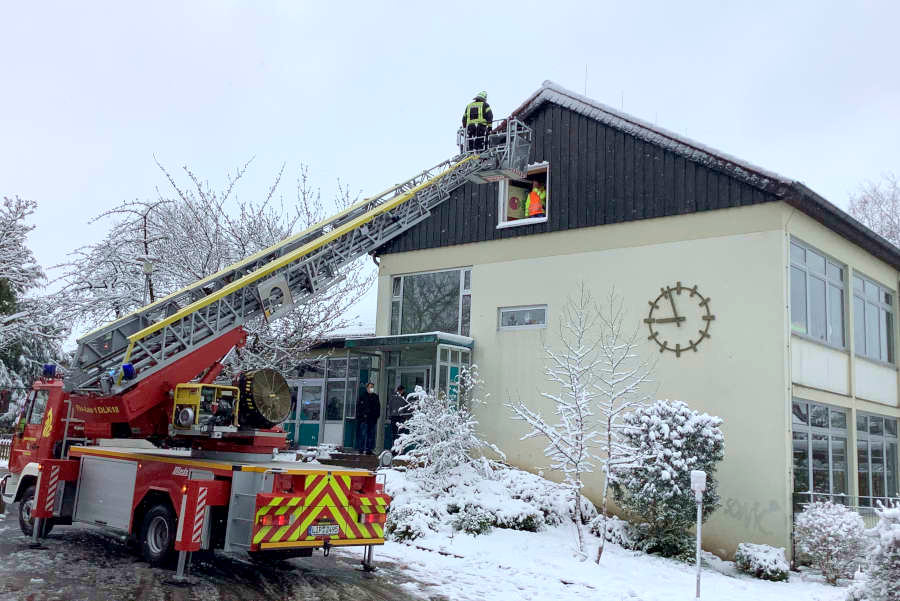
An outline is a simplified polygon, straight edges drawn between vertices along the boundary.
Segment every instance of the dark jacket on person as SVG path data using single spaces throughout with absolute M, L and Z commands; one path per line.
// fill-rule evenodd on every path
M 377 422 L 380 416 L 381 410 L 380 400 L 376 393 L 370 393 L 364 388 L 362 388 L 357 399 L 357 408 L 356 419 L 361 422 L 372 424 Z

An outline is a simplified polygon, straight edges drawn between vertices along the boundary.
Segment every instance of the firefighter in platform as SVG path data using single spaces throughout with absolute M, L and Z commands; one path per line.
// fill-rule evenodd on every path
M 531 218 L 544 217 L 546 214 L 546 188 L 539 180 L 533 180 L 532 184 L 532 188 L 527 197 L 526 202 L 526 218 Z
M 467 145 L 467 150 L 483 150 L 485 146 L 486 137 L 491 131 L 491 125 L 493 120 L 493 116 L 491 108 L 487 101 L 487 92 L 481 91 L 474 97 L 473 101 L 468 104 L 462 118 L 462 124 L 466 131 Z

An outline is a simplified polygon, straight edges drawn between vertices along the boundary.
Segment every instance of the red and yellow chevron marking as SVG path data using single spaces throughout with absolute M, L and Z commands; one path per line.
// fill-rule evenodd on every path
M 323 543 L 327 538 L 330 544 L 383 544 L 383 525 L 379 523 L 360 524 L 360 514 L 373 513 L 386 513 L 390 498 L 385 495 L 372 495 L 362 496 L 350 491 L 350 476 L 330 474 L 311 474 L 305 476 L 303 493 L 298 495 L 281 495 L 261 494 L 257 496 L 257 506 L 252 544 L 271 548 L 275 542 L 282 546 L 293 544 L 297 546 L 309 546 Z M 332 536 L 309 536 L 309 526 L 323 522 L 339 525 L 339 534 Z M 262 520 L 269 514 L 276 516 L 288 515 L 286 522 L 282 525 L 265 525 Z

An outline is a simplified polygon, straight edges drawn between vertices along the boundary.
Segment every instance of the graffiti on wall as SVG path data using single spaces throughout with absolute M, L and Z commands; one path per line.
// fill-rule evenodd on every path
M 765 503 L 758 501 L 752 501 L 729 497 L 723 501 L 720 511 L 733 520 L 741 523 L 749 530 L 768 536 L 773 534 L 772 529 L 778 514 L 782 513 L 782 507 L 776 500 L 772 499 Z

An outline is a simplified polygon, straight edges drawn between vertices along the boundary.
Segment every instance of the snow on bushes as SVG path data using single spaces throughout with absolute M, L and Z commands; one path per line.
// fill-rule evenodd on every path
M 865 547 L 863 520 L 858 513 L 842 505 L 829 502 L 815 502 L 810 504 L 796 517 L 794 530 L 797 550 L 808 558 L 814 566 L 821 570 L 827 582 L 831 584 L 837 584 L 837 579 L 843 577 L 848 578 L 853 576 L 857 558 L 861 556 Z
M 740 543 L 735 554 L 735 564 L 739 570 L 760 579 L 774 581 L 787 581 L 790 567 L 785 557 L 785 549 L 762 544 Z
M 610 542 L 629 550 L 641 550 L 641 543 L 642 537 L 638 527 L 615 516 L 610 516 L 605 518 L 602 516 L 598 516 L 590 523 L 590 530 L 593 535 L 601 537 L 601 530 L 605 530 L 604 539 L 606 542 Z
M 554 526 L 573 520 L 574 501 L 571 489 L 533 474 L 504 466 L 494 466 L 489 477 L 471 466 L 458 466 L 446 475 L 447 486 L 437 487 L 412 476 L 413 472 L 394 470 L 387 472 L 386 491 L 393 498 L 386 531 L 396 540 L 413 540 L 436 532 L 455 529 L 473 534 L 484 533 L 484 528 L 476 523 L 493 527 L 537 532 L 549 525 Z M 582 513 L 592 519 L 596 515 L 596 509 L 587 501 L 582 502 Z
M 874 540 L 867 558 L 868 565 L 866 583 L 860 587 L 858 598 L 868 601 L 895 601 L 900 599 L 900 503 L 896 503 L 891 507 L 878 509 L 879 522 L 869 533 Z
M 653 405 L 640 408 L 624 417 L 626 442 L 639 450 L 643 460 L 640 464 L 620 467 L 612 472 L 611 479 L 615 498 L 621 507 L 644 522 L 646 526 L 641 528 L 645 550 L 672 557 L 691 556 L 694 546 L 693 538 L 688 532 L 696 520 L 696 504 L 690 486 L 690 471 L 703 469 L 707 474 L 707 487 L 703 499 L 703 521 L 720 505 L 715 475 L 717 464 L 724 458 L 724 436 L 720 428 L 722 422 L 720 418 L 691 410 L 685 403 L 678 401 L 658 400 Z

